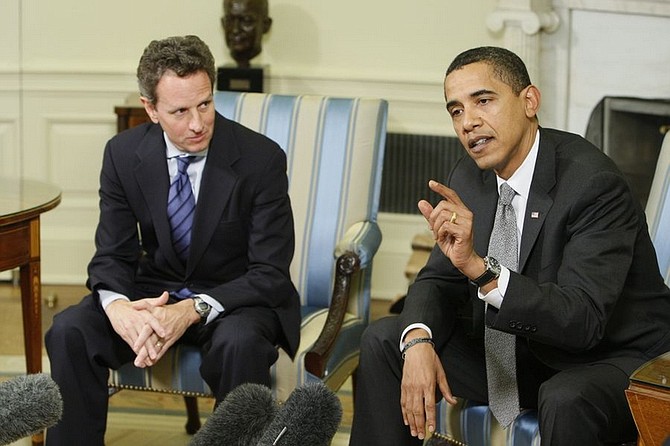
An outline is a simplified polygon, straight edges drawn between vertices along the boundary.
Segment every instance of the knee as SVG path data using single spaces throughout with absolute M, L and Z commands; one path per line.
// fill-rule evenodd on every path
M 368 326 L 363 333 L 360 346 L 361 354 L 361 358 L 371 359 L 377 357 L 386 359 L 397 356 L 399 361 L 400 354 L 397 334 L 395 328 L 395 317 L 390 317 L 375 321 Z
M 591 405 L 589 399 L 579 386 L 575 385 L 575 381 L 570 381 L 559 379 L 550 379 L 542 384 L 539 389 L 538 400 L 538 406 L 541 414 L 549 415 L 552 417 L 561 417 L 579 413 L 587 406 Z
M 48 350 L 52 350 L 59 345 L 74 343 L 80 337 L 80 333 L 68 309 L 65 310 L 55 315 L 52 322 L 51 326 L 45 335 L 45 346 Z

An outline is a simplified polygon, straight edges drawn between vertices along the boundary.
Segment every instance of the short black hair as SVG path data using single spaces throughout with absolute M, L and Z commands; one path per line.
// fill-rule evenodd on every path
M 529 85 L 531 85 L 531 81 L 526 67 L 521 58 L 511 51 L 500 47 L 485 46 L 467 50 L 458 55 L 449 66 L 445 76 L 447 76 L 452 72 L 470 64 L 481 62 L 488 64 L 492 69 L 495 76 L 501 81 L 510 86 L 516 95 Z

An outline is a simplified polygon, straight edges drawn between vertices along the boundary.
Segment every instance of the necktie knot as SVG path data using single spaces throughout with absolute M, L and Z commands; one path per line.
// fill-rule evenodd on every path
M 191 162 L 195 159 L 195 156 L 180 156 L 176 158 L 176 159 L 178 163 L 178 173 L 179 175 L 183 175 L 187 173 L 188 166 L 189 166 Z
M 510 205 L 513 199 L 516 194 L 515 190 L 506 182 L 501 184 L 500 189 L 499 201 L 501 205 L 505 206 Z

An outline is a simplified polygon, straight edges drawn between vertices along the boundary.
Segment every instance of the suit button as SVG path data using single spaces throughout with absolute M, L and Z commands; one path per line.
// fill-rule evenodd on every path
M 517 322 L 516 327 L 518 330 L 522 330 L 523 328 L 523 324 L 521 322 Z
M 535 326 L 531 326 L 531 332 L 533 332 L 533 333 L 537 331 L 537 327 Z
M 531 330 L 531 326 L 529 325 L 525 325 L 524 327 L 524 331 L 528 332 L 529 331 Z
M 515 328 L 516 326 L 516 321 L 513 321 L 513 320 L 509 322 L 509 327 L 511 328 Z

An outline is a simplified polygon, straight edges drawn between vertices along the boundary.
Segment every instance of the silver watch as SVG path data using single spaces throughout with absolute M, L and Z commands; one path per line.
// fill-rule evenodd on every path
M 210 314 L 212 308 L 211 305 L 204 301 L 201 297 L 195 296 L 193 299 L 195 311 L 198 313 L 201 319 L 201 322 L 205 322 Z
M 486 269 L 484 273 L 475 279 L 471 280 L 471 283 L 478 287 L 481 287 L 494 280 L 498 278 L 501 271 L 501 267 L 499 263 L 496 259 L 492 257 L 486 256 L 484 259 L 485 267 Z

